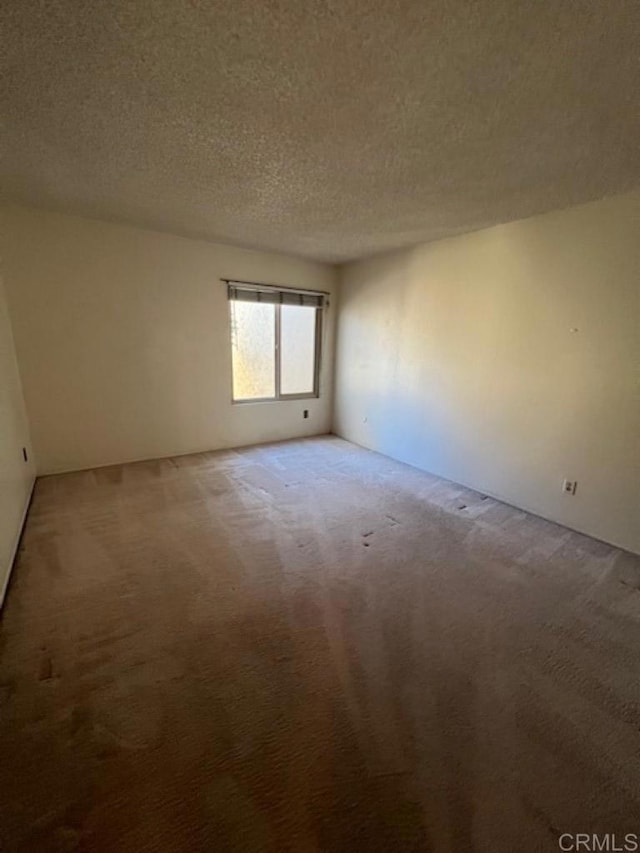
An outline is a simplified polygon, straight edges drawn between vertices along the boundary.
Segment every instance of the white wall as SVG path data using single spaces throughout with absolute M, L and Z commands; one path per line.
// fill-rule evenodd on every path
M 47 473 L 327 432 L 331 427 L 332 409 L 333 304 L 325 316 L 321 399 L 238 405 L 231 405 L 231 364 L 228 303 L 220 276 L 333 291 L 337 274 L 331 267 L 283 256 L 181 238 L 165 234 L 17 207 L 2 210 L 2 248 L 9 304 L 39 473 Z M 309 409 L 309 418 L 303 421 L 302 410 Z
M 14 347 L 12 332 L 2 279 L 0 279 L 0 606 L 3 601 L 20 532 L 33 484 L 34 473 L 28 427 Z M 22 447 L 27 449 L 29 461 L 24 462 Z
M 348 439 L 631 550 L 640 551 L 640 194 L 638 192 L 347 265 L 342 274 L 337 352 L 335 431 Z M 560 492 L 563 477 L 579 480 L 575 497 Z

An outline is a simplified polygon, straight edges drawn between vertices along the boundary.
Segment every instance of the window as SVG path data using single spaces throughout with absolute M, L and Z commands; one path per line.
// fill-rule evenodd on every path
M 307 291 L 295 291 L 260 285 L 251 285 L 238 282 L 228 282 L 231 326 L 233 402 L 279 400 L 318 396 L 321 328 L 324 295 Z

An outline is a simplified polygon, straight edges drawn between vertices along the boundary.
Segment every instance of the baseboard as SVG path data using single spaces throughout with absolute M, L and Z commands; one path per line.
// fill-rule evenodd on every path
M 126 458 L 113 461 L 104 461 L 81 467 L 55 467 L 50 469 L 38 470 L 38 478 L 80 473 L 112 467 L 148 462 L 152 462 L 201 454 L 248 449 L 254 447 L 258 447 L 322 437 L 334 434 L 327 431 L 318 432 L 288 437 L 241 444 L 231 444 L 215 447 L 210 446 L 188 450 L 179 450 L 171 453 L 167 452 L 160 455 L 145 456 Z
M 2 609 L 10 583 L 14 566 L 25 526 L 26 521 L 31 504 L 36 480 L 33 480 L 24 506 L 13 549 L 12 549 L 7 573 L 0 591 L 0 610 Z
M 537 517 L 570 531 L 584 536 L 635 556 L 640 556 L 640 552 L 625 544 L 621 544 L 614 539 L 606 539 L 576 525 L 572 525 L 546 514 L 537 508 L 533 508 L 523 503 L 515 503 L 512 499 L 495 492 L 470 483 L 459 480 L 453 480 L 440 474 L 398 458 L 382 451 L 344 436 L 339 433 L 334 433 L 336 437 L 369 451 L 385 457 L 394 461 L 442 480 L 491 498 L 499 502 Z

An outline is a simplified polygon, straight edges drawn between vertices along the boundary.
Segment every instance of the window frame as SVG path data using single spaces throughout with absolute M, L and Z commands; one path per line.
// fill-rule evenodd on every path
M 313 385 L 312 391 L 292 394 L 282 394 L 281 389 L 281 316 L 282 302 L 271 303 L 274 307 L 275 339 L 274 344 L 275 366 L 275 396 L 270 397 L 242 398 L 238 399 L 234 398 L 233 379 L 233 356 L 231 360 L 231 401 L 233 405 L 244 405 L 256 403 L 268 403 L 308 399 L 318 399 L 320 395 L 320 380 L 322 349 L 323 310 L 325 306 L 308 306 L 310 310 L 315 310 L 315 323 L 314 327 L 315 335 Z M 233 353 L 233 330 L 232 313 L 234 300 L 229 298 L 229 332 L 230 352 Z

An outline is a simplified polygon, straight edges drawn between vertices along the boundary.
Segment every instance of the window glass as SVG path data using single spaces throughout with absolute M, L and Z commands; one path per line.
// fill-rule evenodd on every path
M 316 307 L 290 305 L 281 305 L 281 314 L 280 343 L 281 349 L 280 382 L 282 395 L 295 394 L 311 394 L 314 390 L 314 381 L 316 346 Z
M 232 370 L 233 376 L 233 400 L 244 400 L 275 397 L 275 314 L 276 306 L 269 304 L 238 301 L 231 301 Z

